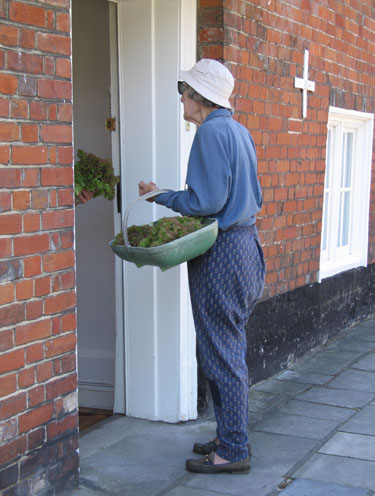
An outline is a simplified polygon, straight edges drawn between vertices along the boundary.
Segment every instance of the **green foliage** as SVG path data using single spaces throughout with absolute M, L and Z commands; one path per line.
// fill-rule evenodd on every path
M 119 181 L 119 176 L 115 176 L 111 160 L 106 159 L 102 159 L 91 153 L 87 153 L 79 149 L 77 155 L 79 160 L 74 164 L 75 188 L 75 195 L 77 196 L 84 190 L 94 193 L 94 198 L 102 195 L 109 200 L 113 200 L 115 195 L 115 186 Z
M 124 237 L 123 230 L 116 235 L 116 236 L 113 242 L 113 245 L 124 245 Z
M 152 225 L 134 226 L 129 227 L 127 231 L 129 243 L 131 246 L 142 247 L 153 247 L 162 245 L 177 239 L 204 227 L 204 217 L 184 216 L 177 216 L 175 217 L 165 217 L 160 219 Z M 123 245 L 124 241 L 123 232 L 120 232 L 116 237 L 114 241 L 114 245 Z

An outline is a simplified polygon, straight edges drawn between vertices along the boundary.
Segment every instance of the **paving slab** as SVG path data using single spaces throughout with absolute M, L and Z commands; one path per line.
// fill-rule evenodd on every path
M 260 391 L 268 393 L 272 393 L 282 395 L 294 396 L 310 388 L 311 384 L 305 384 L 296 382 L 286 381 L 280 381 L 276 379 L 271 379 L 271 380 L 263 382 L 258 385 L 253 386 L 255 391 Z
M 359 408 L 363 407 L 374 399 L 374 393 L 363 392 L 319 387 L 314 387 L 306 392 L 299 395 L 297 398 L 301 400 L 349 408 Z
M 80 458 L 81 460 L 109 447 L 117 442 L 121 439 L 126 439 L 126 437 L 136 433 L 146 425 L 149 421 L 127 417 L 120 415 L 115 415 L 106 419 L 86 430 L 80 434 Z
M 375 353 L 371 353 L 352 364 L 352 368 L 361 369 L 363 370 L 375 372 Z
M 183 489 L 192 488 L 199 492 L 191 494 L 191 496 L 204 496 L 206 491 L 211 496 L 217 496 L 222 494 L 234 496 L 266 496 L 283 481 L 283 477 L 274 475 L 271 470 L 269 474 L 257 474 L 252 472 L 242 475 L 207 475 L 202 477 L 202 475 L 196 475 L 185 484 L 181 492 L 175 493 L 166 493 L 170 496 L 190 496 L 189 492 L 183 492 Z
M 365 489 L 350 487 L 324 482 L 301 479 L 297 479 L 290 484 L 287 488 L 279 493 L 283 496 L 368 496 L 368 491 Z
M 249 412 L 254 413 L 259 413 L 263 414 L 268 411 L 274 408 L 285 400 L 282 396 L 272 393 L 267 393 L 262 391 L 256 390 L 252 388 L 249 393 L 249 398 L 248 402 L 249 406 Z
M 320 453 L 355 458 L 363 460 L 375 461 L 375 437 L 366 435 L 342 432 L 338 432 L 318 450 Z
M 357 411 L 356 409 L 349 409 L 347 408 L 308 402 L 292 399 L 285 404 L 279 407 L 278 412 L 286 412 L 307 417 L 337 421 L 338 422 L 343 422 L 349 419 L 355 415 Z
M 331 432 L 338 427 L 339 423 L 331 420 L 313 418 L 284 413 L 273 413 L 272 416 L 256 426 L 255 430 L 259 431 L 275 433 L 312 439 L 323 439 Z
M 165 493 L 164 492 L 165 496 L 228 496 L 228 493 L 227 493 L 220 491 L 219 492 L 215 491 L 214 493 L 210 490 L 206 491 L 199 488 L 191 488 L 184 486 L 178 486 Z M 240 493 L 237 494 L 240 495 Z
M 321 374 L 335 375 L 351 364 L 356 359 L 360 357 L 363 353 L 359 351 L 357 352 L 353 352 L 347 351 L 341 352 L 322 350 L 324 351 L 317 352 L 291 366 L 292 370 L 316 373 Z
M 368 341 L 359 340 L 354 337 L 348 337 L 346 338 L 342 338 L 335 341 L 327 346 L 327 351 L 353 351 L 353 350 L 361 352 L 368 352 L 371 345 Z
M 375 462 L 322 454 L 314 454 L 301 468 L 291 475 L 296 478 L 311 479 L 345 486 L 375 490 Z
M 375 436 L 375 406 L 371 405 L 367 406 L 357 413 L 349 420 L 340 427 L 341 432 L 342 431 L 370 435 Z
M 117 439 L 111 438 L 111 444 L 107 443 L 105 447 L 99 445 L 95 452 L 90 445 L 91 436 L 82 436 L 80 444 L 81 462 L 81 471 L 84 485 L 91 489 L 96 488 L 97 491 L 106 491 L 110 494 L 126 494 L 126 496 L 153 496 L 168 488 L 173 480 L 186 476 L 185 461 L 192 453 L 192 446 L 194 441 L 199 439 L 206 440 L 213 438 L 215 430 L 213 422 L 189 422 L 182 424 L 170 424 L 139 420 L 123 417 L 114 422 L 103 426 L 102 438 L 113 428 L 117 435 Z M 131 428 L 134 423 L 138 426 Z
M 333 379 L 329 384 L 330 388 L 346 389 L 347 390 L 362 391 L 375 393 L 375 373 L 362 370 L 348 369 L 340 374 L 337 378 Z
M 312 373 L 306 373 L 299 371 L 289 370 L 285 370 L 276 376 L 277 380 L 282 381 L 287 381 L 298 382 L 306 384 L 315 385 L 322 385 L 326 383 L 332 379 L 333 375 L 322 374 Z
M 375 322 L 373 318 L 369 317 L 369 318 L 360 323 L 359 326 L 360 328 L 364 328 L 366 329 L 373 330 L 375 333 Z M 356 327 L 358 327 L 357 325 Z
M 253 449 L 252 464 L 252 469 L 251 473 L 256 474 L 262 474 L 266 475 L 270 474 L 282 476 L 293 468 L 296 464 L 313 450 L 316 446 L 316 440 L 263 432 L 253 432 L 248 436 Z
M 370 343 L 371 343 L 375 342 L 375 330 L 374 326 L 373 321 L 367 325 L 362 323 L 360 326 L 353 329 L 348 333 L 348 337 L 352 337 L 357 340 L 360 341 L 364 341 Z
M 81 478 L 80 482 L 80 486 L 79 488 L 75 490 L 73 494 L 76 496 L 108 496 L 106 495 L 110 494 L 103 490 L 100 491 L 96 490 L 92 490 L 84 486 L 84 481 L 83 483 Z
M 136 454 L 124 449 L 122 443 L 111 446 L 111 450 L 106 450 L 100 454 L 100 465 L 98 465 L 98 460 L 91 457 L 84 459 L 81 463 L 81 471 L 85 473 L 85 477 L 87 478 L 99 488 L 107 490 L 112 494 L 116 494 L 126 487 L 126 496 L 153 496 L 169 486 L 172 480 L 184 476 L 184 460 L 180 457 L 175 457 L 166 456 L 163 452 L 160 457 L 156 445 L 152 442 L 147 450 L 147 443 L 144 443 L 145 447 Z M 135 440 L 130 440 L 133 444 Z

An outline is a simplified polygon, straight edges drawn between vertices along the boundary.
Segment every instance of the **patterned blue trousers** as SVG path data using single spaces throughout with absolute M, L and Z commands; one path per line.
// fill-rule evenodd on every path
M 203 372 L 208 380 L 213 400 L 217 427 L 217 436 L 220 442 L 217 453 L 220 457 L 234 462 L 248 457 L 248 370 L 246 362 L 246 343 L 245 326 L 263 290 L 265 273 L 264 257 L 255 225 L 249 226 L 232 228 L 226 231 L 220 231 L 216 242 L 205 254 L 188 262 L 189 285 L 197 340 L 198 352 Z

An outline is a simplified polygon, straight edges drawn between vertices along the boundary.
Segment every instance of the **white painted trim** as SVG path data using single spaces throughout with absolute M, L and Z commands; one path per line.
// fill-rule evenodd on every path
M 337 107 L 331 106 L 329 108 L 329 122 L 337 120 L 344 121 L 352 123 L 353 121 L 358 123 L 362 123 L 365 121 L 372 121 L 373 123 L 374 118 L 374 114 L 353 110 L 349 110 Z
M 192 65 L 195 61 L 196 26 L 195 22 L 196 0 L 128 0 L 118 2 L 120 103 L 121 113 L 121 162 L 124 173 L 123 203 L 128 206 L 137 196 L 137 181 L 142 180 L 154 180 L 162 187 L 180 188 L 185 180 L 187 157 L 194 131 L 183 134 L 184 125 L 177 90 L 177 82 L 180 70 Z M 175 268 L 163 273 L 158 269 L 150 267 L 137 268 L 132 264 L 126 263 L 124 269 L 125 359 L 126 414 L 135 417 L 174 422 L 196 418 L 197 393 L 195 335 L 190 311 L 186 266 Z M 132 214 L 130 223 L 145 223 L 165 215 L 174 215 L 171 211 L 156 205 L 145 204 Z
M 113 408 L 114 394 L 114 388 L 112 384 L 107 384 L 79 381 L 78 384 L 78 389 L 79 403 L 80 407 L 111 410 L 111 412 Z
M 367 265 L 368 251 L 368 226 L 371 179 L 374 114 L 342 109 L 330 106 L 329 111 L 328 126 L 332 131 L 334 152 L 331 157 L 331 184 L 338 180 L 339 172 L 335 166 L 334 156 L 341 156 L 341 139 L 344 131 L 354 131 L 353 156 L 353 186 L 350 229 L 350 246 L 348 250 L 341 250 L 336 248 L 334 237 L 337 232 L 337 214 L 338 202 L 331 198 L 327 220 L 332 235 L 328 239 L 328 247 L 326 251 L 321 252 L 320 267 L 318 278 L 319 282 L 323 279 L 353 268 Z M 324 221 L 324 209 L 329 207 L 323 204 L 323 223 Z
M 123 284 L 123 262 L 119 257 L 115 257 L 115 314 L 116 327 L 115 389 L 113 409 L 114 413 L 125 413 L 125 390 L 124 337 L 124 307 Z M 116 130 L 111 132 L 112 152 L 112 161 L 116 176 L 121 174 L 120 134 L 120 130 L 119 87 L 118 60 L 117 19 L 117 2 L 109 3 L 110 60 L 111 82 L 111 99 L 112 117 L 116 117 Z M 121 212 L 118 214 L 117 197 L 113 203 L 114 227 L 115 234 L 121 231 L 122 223 Z
M 179 267 L 180 313 L 180 345 L 179 349 L 181 382 L 180 395 L 180 420 L 196 419 L 197 415 L 197 371 L 195 330 L 191 308 L 187 269 L 187 263 Z M 192 38 L 191 33 L 196 31 L 196 13 L 197 9 L 196 0 L 185 0 L 180 3 L 180 35 L 179 46 L 181 70 L 189 70 L 196 61 L 196 38 Z M 183 107 L 181 103 L 179 116 L 180 138 L 180 188 L 184 190 L 188 159 L 192 142 L 195 134 L 195 125 L 187 126 L 183 118 Z

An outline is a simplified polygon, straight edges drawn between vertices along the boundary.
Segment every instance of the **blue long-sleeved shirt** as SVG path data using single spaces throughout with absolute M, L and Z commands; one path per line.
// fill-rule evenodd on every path
M 262 197 L 259 183 L 257 177 L 257 162 L 254 142 L 248 130 L 233 119 L 229 110 L 225 109 L 219 109 L 211 112 L 197 130 L 192 146 L 189 158 L 186 182 L 188 189 L 181 191 L 173 191 L 158 195 L 154 201 L 184 215 L 210 216 L 217 219 L 220 230 L 225 230 L 233 226 L 252 225 L 255 221 L 255 214 L 262 208 Z

